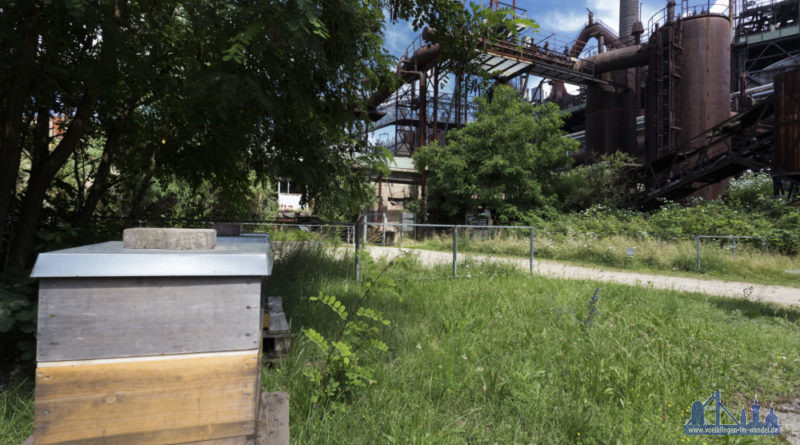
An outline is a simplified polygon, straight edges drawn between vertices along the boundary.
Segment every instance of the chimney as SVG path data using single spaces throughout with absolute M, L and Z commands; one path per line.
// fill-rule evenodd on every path
M 633 31 L 633 24 L 639 20 L 639 0 L 620 0 L 619 34 L 620 39 L 624 42 L 629 45 L 633 44 L 632 29 Z

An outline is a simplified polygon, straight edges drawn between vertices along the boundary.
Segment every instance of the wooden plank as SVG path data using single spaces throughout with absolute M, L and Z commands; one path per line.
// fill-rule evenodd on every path
M 190 442 L 255 434 L 258 397 L 260 389 L 257 383 L 260 371 L 259 350 L 236 353 L 210 354 L 198 356 L 173 356 L 148 359 L 106 360 L 55 365 L 41 365 L 37 368 L 36 377 L 34 431 L 37 445 L 58 443 L 105 444 L 128 443 L 146 444 Z
M 273 334 L 277 334 L 290 333 L 290 328 L 285 315 L 282 311 L 279 313 L 270 313 L 270 323 L 266 333 Z
M 148 278 L 105 278 L 41 279 L 38 320 L 37 361 L 46 361 L 76 360 L 257 349 L 259 344 L 260 310 L 260 278 L 254 277 L 152 277 Z
M 35 436 L 31 435 L 23 442 L 22 443 L 21 445 L 34 445 L 34 437 Z
M 208 440 L 209 441 L 190 442 L 186 445 L 253 445 L 255 441 L 254 436 L 250 435 L 248 436 L 241 436 L 229 438 Z
M 256 442 L 259 445 L 289 445 L 290 441 L 289 416 L 289 395 L 285 392 L 262 393 L 261 400 L 261 411 L 259 425 L 259 429 Z
M 282 297 L 268 297 L 268 304 L 269 312 L 273 312 L 277 313 L 279 312 L 283 312 L 282 301 Z

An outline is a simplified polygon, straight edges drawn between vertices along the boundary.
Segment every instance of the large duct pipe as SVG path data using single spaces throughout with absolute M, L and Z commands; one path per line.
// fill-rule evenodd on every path
M 578 57 L 585 47 L 588 42 L 593 38 L 603 37 L 603 45 L 612 49 L 618 49 L 627 46 L 622 42 L 619 39 L 613 32 L 599 23 L 591 23 L 582 30 L 569 52 L 569 57 Z
M 601 53 L 584 60 L 579 60 L 575 65 L 575 69 L 583 71 L 592 71 L 596 75 L 612 71 L 621 70 L 647 65 L 648 61 L 647 48 L 641 45 L 636 45 Z
M 632 44 L 634 39 L 632 36 L 633 26 L 639 19 L 639 0 L 620 0 L 619 32 L 619 36 L 622 41 L 627 44 Z
M 396 69 L 396 73 L 405 83 L 410 83 L 416 80 L 418 76 L 417 72 L 424 72 L 431 69 L 441 55 L 441 45 L 437 43 L 427 45 L 417 49 L 409 58 L 400 60 Z M 382 85 L 367 101 L 368 108 L 372 120 L 379 120 L 383 115 L 379 113 L 375 112 L 376 108 L 392 95 L 395 90 L 388 85 Z M 423 32 L 423 37 L 428 41 L 435 31 L 427 28 Z

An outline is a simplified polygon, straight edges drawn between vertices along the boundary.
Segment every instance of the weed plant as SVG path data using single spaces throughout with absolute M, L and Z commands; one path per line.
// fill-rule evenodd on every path
M 396 293 L 376 291 L 367 304 L 393 322 L 379 333 L 389 352 L 365 353 L 360 363 L 373 369 L 374 382 L 352 392 L 347 399 L 314 401 L 315 389 L 308 386 L 305 370 L 319 363 L 315 347 L 301 333 L 310 326 L 329 337 L 336 333 L 338 316 L 309 300 L 318 294 L 335 295 L 349 307 L 360 297 L 362 287 L 352 280 L 352 258 L 333 258 L 320 251 L 297 251 L 281 259 L 268 283 L 270 295 L 282 295 L 293 333 L 293 355 L 263 372 L 264 391 L 288 390 L 291 398 L 291 437 L 295 443 L 674 443 L 687 439 L 682 433 L 691 403 L 720 389 L 725 405 L 734 412 L 750 404 L 755 393 L 764 406 L 785 404 L 800 388 L 800 310 L 767 304 L 604 283 L 549 279 L 517 272 L 507 266 L 470 264 L 472 278 L 452 279 L 448 267 L 425 269 L 411 262 L 389 270 L 388 277 L 396 281 Z

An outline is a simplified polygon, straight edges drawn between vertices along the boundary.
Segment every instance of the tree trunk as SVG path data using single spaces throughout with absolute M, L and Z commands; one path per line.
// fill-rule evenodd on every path
M 10 247 L 8 267 L 12 269 L 23 269 L 28 265 L 33 249 L 44 201 L 48 190 L 53 180 L 59 171 L 76 151 L 85 135 L 99 99 L 104 77 L 99 73 L 94 73 L 86 80 L 84 93 L 75 109 L 75 113 L 62 139 L 51 152 L 42 153 L 42 159 L 34 161 L 21 207 L 17 231 Z M 103 39 L 96 65 L 97 70 L 116 65 L 116 46 L 115 39 Z M 112 35 L 115 31 L 109 27 L 119 27 L 119 21 L 109 20 L 104 24 L 103 35 Z M 119 14 L 119 9 L 112 9 L 115 15 Z M 44 106 L 50 104 L 38 104 Z
M 32 18 L 30 22 L 26 27 L 23 37 L 23 42 L 17 65 L 8 68 L 13 69 L 14 73 L 11 83 L 8 88 L 6 107 L 2 114 L 2 135 L 0 135 L 0 252 L 3 252 L 3 242 L 11 206 L 16 194 L 16 184 L 21 154 L 20 134 L 25 102 L 28 97 L 28 90 L 30 82 L 30 76 L 35 59 L 38 37 L 35 27 L 36 19 Z
M 10 247 L 8 267 L 14 269 L 24 269 L 28 264 L 33 248 L 36 234 L 46 193 L 52 181 L 60 169 L 68 160 L 70 155 L 74 153 L 86 131 L 97 100 L 97 86 L 86 93 L 81 100 L 74 118 L 71 122 L 67 131 L 61 141 L 51 153 L 42 153 L 40 148 L 35 149 L 34 160 L 25 194 L 21 207 L 21 212 L 16 235 Z
M 83 205 L 78 211 L 73 222 L 75 227 L 85 227 L 89 222 L 95 211 L 100 200 L 110 187 L 109 180 L 112 162 L 112 158 L 118 149 L 124 123 L 126 120 L 124 117 L 119 120 L 114 122 L 108 132 L 102 155 L 93 181 Z
M 132 201 L 128 216 L 129 219 L 136 219 L 139 215 L 139 209 L 151 182 L 153 176 L 155 172 L 157 164 L 157 157 L 160 146 L 157 146 L 151 157 L 151 161 L 145 177 Z

